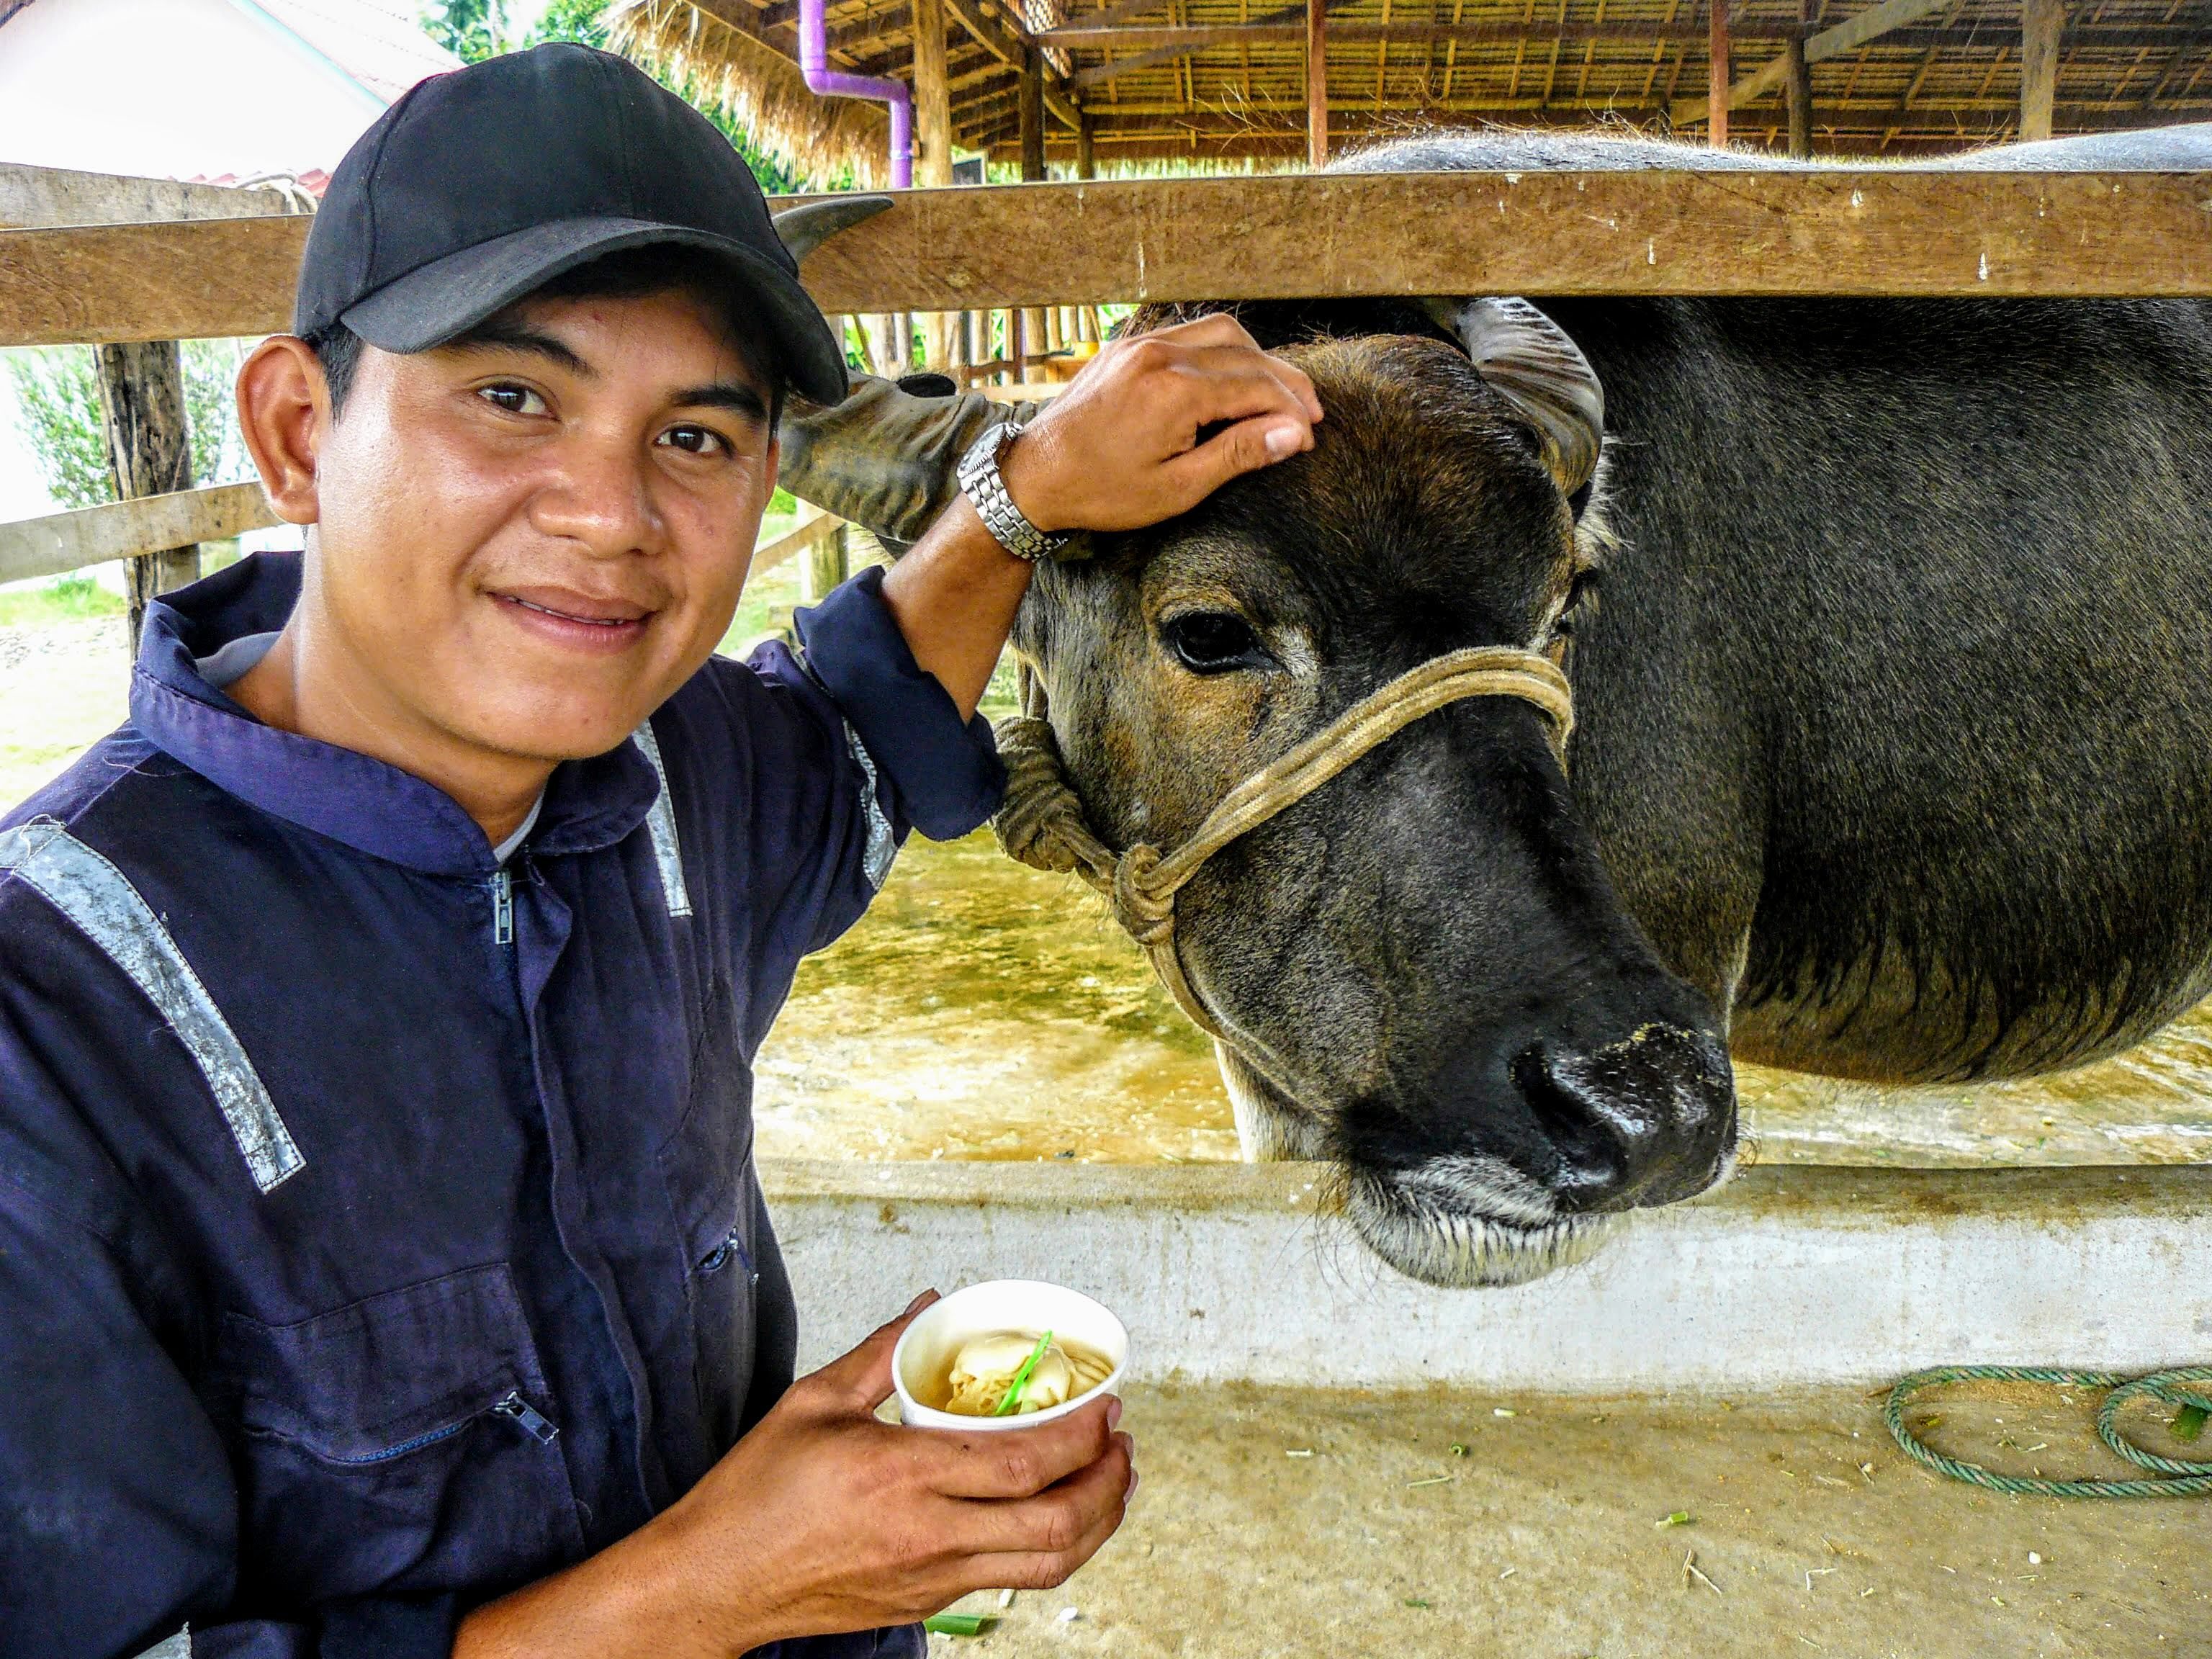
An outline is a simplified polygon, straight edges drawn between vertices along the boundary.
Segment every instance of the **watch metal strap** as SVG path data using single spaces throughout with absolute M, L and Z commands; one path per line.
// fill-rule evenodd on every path
M 1024 429 L 1022 422 L 1010 421 L 987 429 L 973 444 L 957 468 L 962 491 L 969 496 L 987 530 L 1009 553 L 1032 563 L 1047 557 L 1065 544 L 1067 537 L 1042 532 L 1027 519 L 1006 491 L 998 461 L 1006 445 Z

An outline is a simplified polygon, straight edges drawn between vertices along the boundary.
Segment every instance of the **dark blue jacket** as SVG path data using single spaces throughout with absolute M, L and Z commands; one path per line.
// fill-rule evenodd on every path
M 200 677 L 194 659 L 285 621 L 300 589 L 297 558 L 262 555 L 152 607 L 125 726 L 0 824 L 0 1650 L 9 1656 L 443 1656 L 468 1608 L 614 1542 L 684 1494 L 780 1395 L 792 1376 L 795 1310 L 751 1164 L 750 1063 L 799 962 L 862 914 L 908 823 L 943 838 L 981 822 L 1003 787 L 988 733 L 913 663 L 869 573 L 800 618 L 805 662 L 772 645 L 747 663 L 711 661 L 617 750 L 556 769 L 529 840 L 502 870 L 479 828 L 443 793 L 380 762 L 261 725 Z M 920 1653 L 912 1629 L 788 1645 L 810 1656 Z

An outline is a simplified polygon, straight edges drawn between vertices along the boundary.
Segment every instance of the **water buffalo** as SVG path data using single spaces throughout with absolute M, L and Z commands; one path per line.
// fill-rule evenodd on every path
M 1177 901 L 1178 962 L 1223 1034 L 1218 1054 L 1249 1156 L 1333 1159 L 1360 1234 L 1399 1270 L 1437 1284 L 1512 1283 L 1587 1251 L 1610 1212 L 1694 1194 L 1729 1167 L 1735 1119 L 1727 1057 L 1892 1085 L 1992 1079 L 2078 1065 L 2136 1042 L 2212 991 L 2212 318 L 2197 301 L 1586 299 L 1521 305 L 1455 299 L 1233 305 L 1255 337 L 1301 362 L 1328 410 L 1314 451 L 1228 487 L 1188 515 L 1041 572 L 1015 637 L 1044 695 L 1064 775 L 1102 842 L 1174 844 L 1236 783 L 1397 674 L 1458 647 L 1510 644 L 1552 653 L 1571 678 L 1577 720 L 1564 771 L 1528 703 L 1486 696 L 1433 713 L 1206 863 Z M 949 463 L 991 410 L 873 385 L 787 432 L 787 483 L 836 512 L 909 539 L 950 495 Z M 1662 144 L 1498 132 L 1429 135 L 1351 158 L 1352 170 L 1760 167 L 1767 161 Z M 2212 167 L 2212 126 L 1986 150 L 1955 165 L 1991 168 Z M 1516 378 L 1501 327 L 1553 368 Z M 1145 309 L 1131 331 L 1210 308 Z

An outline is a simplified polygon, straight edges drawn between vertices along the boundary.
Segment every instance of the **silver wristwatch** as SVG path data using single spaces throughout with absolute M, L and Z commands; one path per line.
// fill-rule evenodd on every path
M 957 465 L 957 475 L 962 490 L 971 501 L 987 530 L 1010 554 L 1032 563 L 1045 559 L 1067 543 L 1067 536 L 1042 532 L 1028 520 L 1007 493 L 1000 469 L 1000 459 L 1007 445 L 1024 428 L 1023 422 L 1009 421 L 987 428 L 972 444 Z

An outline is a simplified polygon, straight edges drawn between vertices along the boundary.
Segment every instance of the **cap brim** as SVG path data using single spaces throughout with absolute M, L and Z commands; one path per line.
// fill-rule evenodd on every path
M 815 404 L 841 403 L 848 391 L 843 351 L 822 314 L 798 282 L 759 252 L 736 241 L 690 228 L 631 218 L 565 219 L 532 228 L 448 255 L 391 283 L 350 307 L 338 319 L 356 334 L 384 350 L 402 354 L 428 350 L 453 339 L 564 273 L 605 255 L 649 245 L 673 245 L 698 248 L 721 257 L 735 284 L 758 303 L 763 320 L 783 355 L 783 367 L 795 389 Z

